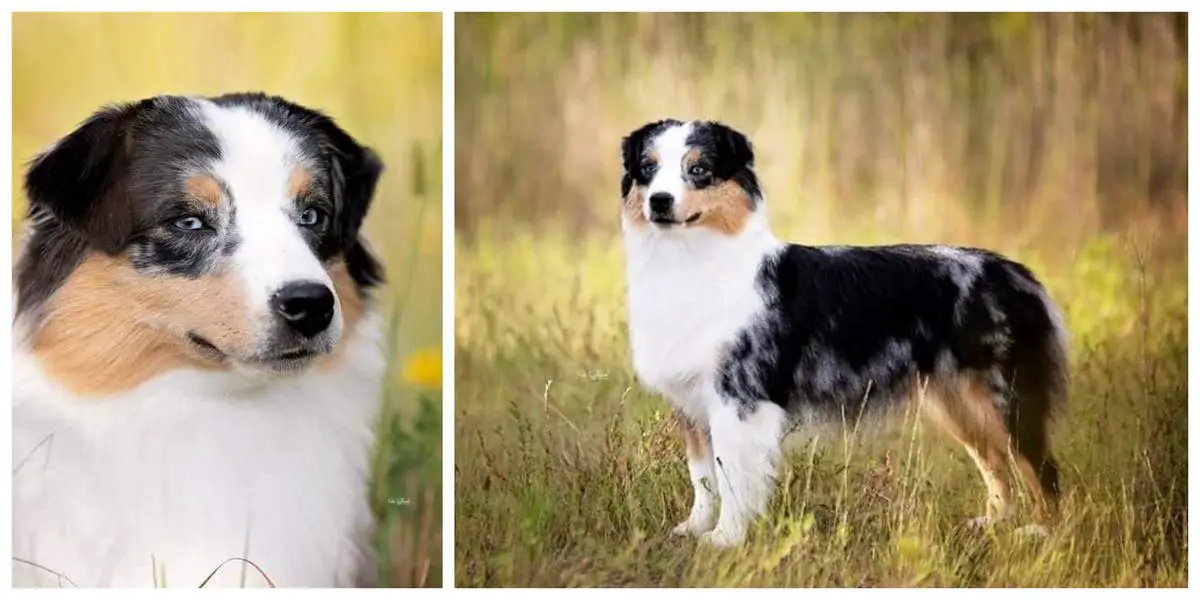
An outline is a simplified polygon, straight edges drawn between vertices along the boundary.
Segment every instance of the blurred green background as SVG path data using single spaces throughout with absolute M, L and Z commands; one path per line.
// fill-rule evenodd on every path
M 383 584 L 441 586 L 441 151 L 441 14 L 201 14 L 23 14 L 13 15 L 13 227 L 18 237 L 25 206 L 21 183 L 25 165 L 35 154 L 66 134 L 103 104 L 132 101 L 159 94 L 212 95 L 236 91 L 265 91 L 326 112 L 361 143 L 374 147 L 385 161 L 385 171 L 366 222 L 366 234 L 387 268 L 388 282 L 380 297 L 383 313 L 394 315 L 392 361 L 373 491 L 374 506 L 384 523 L 378 541 Z
M 456 583 L 467 586 L 650 585 L 855 586 L 1180 586 L 1187 582 L 1187 16 L 1182 14 L 925 14 L 462 14 L 456 16 L 455 177 Z M 690 491 L 681 445 L 665 402 L 636 385 L 628 357 L 619 223 L 620 139 L 641 124 L 666 117 L 721 120 L 750 135 L 775 235 L 803 243 L 953 243 L 993 248 L 1031 266 L 1064 308 L 1072 334 L 1073 398 L 1053 437 L 1064 468 L 1064 522 L 1044 544 L 1023 544 L 1007 536 L 963 536 L 959 524 L 982 511 L 983 488 L 968 457 L 953 446 L 925 453 L 937 438 L 882 435 L 821 445 L 787 467 L 771 515 L 737 556 L 721 555 L 665 535 L 688 511 Z

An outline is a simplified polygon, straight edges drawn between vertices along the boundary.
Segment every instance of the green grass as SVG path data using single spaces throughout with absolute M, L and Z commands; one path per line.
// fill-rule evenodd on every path
M 1187 21 L 1180 14 L 806 14 L 462 14 L 456 16 L 455 580 L 459 586 L 740 585 L 761 586 L 1181 586 L 1187 583 L 1187 259 Z M 816 444 L 794 443 L 772 506 L 744 547 L 720 553 L 667 534 L 687 513 L 692 497 L 680 438 L 666 402 L 637 386 L 628 357 L 619 232 L 620 138 L 641 124 L 666 117 L 721 120 L 750 135 L 776 235 L 807 243 L 953 242 L 992 248 L 1030 265 L 1064 308 L 1072 331 L 1073 397 L 1052 438 L 1064 470 L 1064 520 L 1047 540 L 1017 540 L 1006 527 L 989 536 L 962 530 L 963 521 L 984 511 L 984 485 L 966 453 L 910 420 L 884 431 L 851 438 L 829 432 Z
M 686 516 L 691 497 L 681 440 L 666 402 L 641 388 L 634 380 L 626 347 L 621 258 L 617 233 L 575 238 L 513 226 L 496 226 L 456 249 L 456 576 L 457 586 L 1186 586 L 1187 582 L 1187 510 L 1186 237 L 1100 236 L 1055 262 L 1000 242 L 995 246 L 1034 266 L 1065 309 L 1073 335 L 1072 399 L 1052 438 L 1064 472 L 1063 520 L 1046 540 L 1019 539 L 1007 526 L 984 534 L 962 527 L 966 519 L 983 513 L 984 486 L 967 455 L 909 418 L 881 432 L 852 436 L 829 431 L 816 443 L 793 443 L 771 508 L 742 548 L 721 552 L 669 535 L 670 528 Z M 881 236 L 861 236 L 850 241 L 878 241 Z

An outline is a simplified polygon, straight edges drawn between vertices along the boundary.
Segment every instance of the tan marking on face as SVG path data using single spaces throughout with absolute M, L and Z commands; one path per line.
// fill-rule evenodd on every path
M 321 357 L 317 361 L 317 368 L 323 370 L 329 370 L 338 366 L 344 354 L 344 350 L 364 315 L 365 309 L 365 302 L 348 270 L 346 263 L 339 258 L 328 264 L 326 270 L 331 279 L 334 292 L 340 305 L 343 322 L 343 331 L 340 341 L 331 353 Z
M 297 198 L 308 192 L 313 181 L 312 173 L 307 169 L 303 167 L 296 167 L 292 172 L 289 178 L 288 187 L 289 198 Z
M 189 176 L 185 182 L 185 189 L 189 196 L 207 206 L 218 206 L 223 202 L 224 194 L 221 184 L 211 176 L 203 174 Z
M 209 355 L 186 339 L 189 332 L 202 336 L 225 352 L 243 356 L 251 352 L 252 332 L 239 282 L 232 275 L 220 274 L 191 279 L 139 274 L 124 257 L 95 252 L 87 256 L 47 304 L 47 314 L 33 340 L 33 353 L 50 376 L 80 395 L 106 396 L 130 389 L 155 376 L 180 367 L 228 369 L 228 360 Z
M 708 458 L 711 454 L 711 445 L 708 427 L 697 425 L 684 414 L 677 412 L 676 415 L 685 444 L 685 451 L 689 461 L 696 462 Z
M 646 226 L 648 222 L 644 210 L 644 204 L 643 191 L 638 184 L 634 182 L 625 198 L 623 205 L 623 211 L 625 216 L 634 228 L 639 229 Z
M 741 186 L 731 180 L 726 180 L 703 189 L 686 191 L 676 212 L 678 220 L 684 221 L 699 212 L 700 216 L 698 220 L 686 226 L 690 227 L 705 227 L 727 235 L 734 235 L 740 232 L 753 214 L 754 210 L 754 201 Z
M 644 191 L 635 178 L 628 193 L 625 197 L 623 207 L 624 214 L 635 229 L 640 229 L 647 225 L 648 221 L 644 211 Z M 657 150 L 649 150 L 646 155 L 650 164 L 658 165 L 661 161 L 660 155 Z M 643 161 L 638 166 L 639 171 L 647 161 Z

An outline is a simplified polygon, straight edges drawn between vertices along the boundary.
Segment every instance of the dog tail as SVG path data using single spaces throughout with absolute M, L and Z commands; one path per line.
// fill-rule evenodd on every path
M 1007 414 L 1008 425 L 1015 451 L 1028 460 L 1047 499 L 1054 502 L 1059 494 L 1059 468 L 1049 449 L 1049 430 L 1055 418 L 1065 410 L 1070 380 L 1068 349 L 1069 337 L 1063 313 L 1050 297 L 1044 286 L 1022 265 L 1010 263 L 1011 284 L 1016 292 L 1010 312 L 1015 343 L 1013 349 L 1011 377 L 1015 397 Z

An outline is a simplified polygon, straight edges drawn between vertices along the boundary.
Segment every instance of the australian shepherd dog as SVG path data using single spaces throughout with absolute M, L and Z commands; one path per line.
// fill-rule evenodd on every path
M 210 98 L 164 96 L 103 108 L 31 162 L 24 181 L 29 203 L 28 225 L 16 267 L 13 363 L 13 579 L 17 586 L 347 586 L 372 582 L 374 521 L 368 499 L 368 472 L 384 368 L 382 324 L 368 296 L 383 274 L 359 233 L 383 165 L 377 156 L 319 112 L 262 94 L 233 94 Z
M 1041 516 L 1053 516 L 1058 494 L 1058 470 L 1048 447 L 1047 432 L 1054 410 L 1064 403 L 1069 381 L 1063 316 L 1027 267 L 985 250 L 937 245 L 843 246 L 813 247 L 782 242 L 769 231 L 751 144 L 745 136 L 720 123 L 665 120 L 644 125 L 623 139 L 622 226 L 626 256 L 629 331 L 634 367 L 640 382 L 667 398 L 680 419 L 694 496 L 691 514 L 674 529 L 722 547 L 741 543 L 753 519 L 764 511 L 772 493 L 784 435 L 798 428 L 845 423 L 912 404 L 967 449 L 988 486 L 986 515 L 972 522 L 990 523 L 1010 516 L 1014 470 L 1028 488 Z

